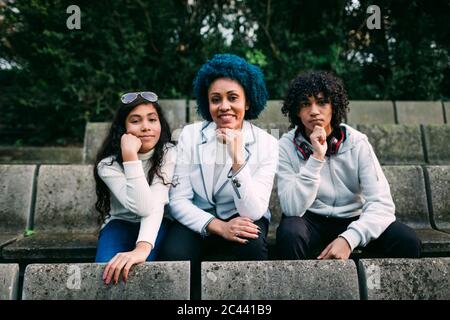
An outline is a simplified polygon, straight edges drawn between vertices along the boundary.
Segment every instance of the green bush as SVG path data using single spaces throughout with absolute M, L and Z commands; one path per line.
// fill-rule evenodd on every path
M 449 52 L 450 48 L 450 10 L 448 1 L 393 1 L 381 0 L 377 3 L 381 8 L 382 30 L 368 30 L 365 24 L 366 10 L 372 1 L 359 1 L 359 6 L 350 6 L 355 1 L 347 0 L 308 1 L 302 0 L 195 1 L 193 6 L 190 1 L 97 0 L 93 1 L 31 0 L 33 1 L 0 1 L 0 106 L 2 113 L 0 121 L 0 144 L 64 145 L 82 142 L 86 121 L 110 121 L 122 91 L 152 89 L 162 98 L 190 98 L 192 94 L 191 84 L 197 68 L 215 53 L 224 52 L 236 53 L 261 66 L 266 77 L 270 99 L 282 99 L 290 80 L 300 71 L 308 69 L 322 69 L 333 70 L 344 79 L 351 99 L 435 100 L 449 98 L 450 84 Z M 81 30 L 68 30 L 66 26 L 66 7 L 76 3 L 81 9 Z

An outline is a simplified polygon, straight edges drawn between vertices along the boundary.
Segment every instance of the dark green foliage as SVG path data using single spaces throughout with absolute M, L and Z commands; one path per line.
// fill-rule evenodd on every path
M 360 7 L 349 8 L 352 1 L 339 0 L 313 1 L 302 0 L 194 1 L 196 5 L 189 5 L 187 0 L 116 0 L 74 1 L 52 0 L 4 1 L 0 3 L 0 68 L 0 143 L 7 143 L 43 145 L 81 143 L 86 121 L 108 121 L 117 106 L 120 93 L 131 90 L 153 90 L 162 98 L 192 98 L 192 80 L 198 68 L 216 53 L 236 53 L 261 66 L 265 75 L 270 99 L 282 99 L 290 80 L 301 71 L 309 69 L 332 70 L 343 78 L 351 99 L 439 100 L 450 98 L 450 5 L 448 0 L 425 1 L 419 0 L 377 1 L 382 17 L 382 30 L 368 30 L 365 23 L 369 14 L 365 11 L 372 1 L 360 0 Z M 76 3 L 81 9 L 81 30 L 68 30 L 66 26 L 66 7 Z M 223 35 L 224 30 L 233 35 L 227 41 Z

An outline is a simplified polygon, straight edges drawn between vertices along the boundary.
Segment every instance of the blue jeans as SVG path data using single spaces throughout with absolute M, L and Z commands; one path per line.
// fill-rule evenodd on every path
M 117 253 L 131 251 L 135 249 L 137 237 L 139 233 L 140 223 L 134 223 L 118 219 L 114 219 L 107 223 L 100 232 L 97 244 L 97 250 L 95 262 L 109 262 Z M 146 261 L 154 261 L 157 257 L 162 240 L 165 235 L 169 225 L 169 220 L 163 219 L 155 242 L 155 246 L 152 250 Z

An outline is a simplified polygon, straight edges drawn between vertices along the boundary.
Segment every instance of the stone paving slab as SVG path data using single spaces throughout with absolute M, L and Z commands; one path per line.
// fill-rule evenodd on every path
M 0 248 L 4 245 L 12 241 L 23 234 L 29 223 L 30 215 L 32 207 L 32 199 L 33 185 L 35 177 L 36 165 L 0 165 L 0 241 Z
M 1 248 L 15 241 L 22 236 L 17 233 L 6 232 L 2 232 L 0 235 L 0 248 Z M 1 253 L 1 249 L 0 251 Z
M 5 300 L 17 300 L 19 281 L 19 264 L 0 264 L 0 301 Z
M 265 109 L 261 113 L 257 119 L 251 120 L 251 122 L 260 128 L 264 130 L 275 137 L 275 138 L 280 139 L 284 133 L 289 132 L 289 121 L 288 117 L 283 115 L 281 111 L 283 100 L 269 100 Z
M 22 299 L 27 300 L 79 300 L 83 299 L 94 300 L 188 300 L 190 293 L 190 267 L 189 262 L 154 262 L 133 266 L 127 282 L 119 281 L 117 285 L 111 284 L 107 286 L 102 282 L 102 275 L 105 264 L 88 263 L 72 264 L 34 264 L 28 265 L 25 271 Z
M 83 150 L 83 163 L 94 163 L 98 152 L 111 126 L 111 122 L 88 122 L 86 125 L 85 132 Z
M 352 260 L 330 260 L 326 261 L 305 260 L 301 261 L 246 261 L 224 262 L 202 262 L 202 300 L 247 300 L 251 299 L 260 300 L 272 299 L 276 300 L 287 299 L 296 299 L 300 300 L 309 299 L 359 299 L 358 280 L 356 266 Z
M 450 236 L 448 233 L 436 230 L 429 228 L 424 229 L 413 229 L 421 240 L 422 244 L 422 253 L 425 255 L 433 255 L 446 256 L 450 255 Z
M 186 104 L 186 100 L 180 99 L 160 99 L 159 103 L 168 122 L 171 130 L 178 128 L 182 128 L 186 123 L 186 111 L 187 113 Z
M 98 214 L 95 210 L 94 206 L 96 199 L 95 187 L 92 165 L 42 165 L 39 170 L 34 218 L 34 235 L 18 240 L 2 249 L 3 258 L 11 259 L 74 258 L 91 258 L 95 249 L 99 227 L 97 218 Z
M 367 288 L 367 298 L 370 300 L 431 300 L 450 299 L 450 258 L 424 258 L 420 259 L 363 259 L 359 261 L 360 265 L 363 269 L 365 274 L 365 279 L 364 284 Z
M 98 214 L 94 207 L 96 199 L 95 186 L 92 165 L 44 165 L 40 167 L 38 181 L 36 203 L 34 227 L 35 230 L 58 232 L 96 232 L 98 228 L 97 220 Z
M 397 111 L 398 121 L 399 124 L 444 124 L 444 119 L 442 105 L 441 101 L 396 101 L 395 103 Z
M 396 209 L 396 216 L 397 220 L 406 224 L 416 230 L 419 237 L 422 241 L 424 253 L 435 252 L 450 252 L 450 238 L 447 234 L 432 229 L 428 207 L 425 185 L 425 180 L 421 166 L 384 166 L 383 170 L 388 181 Z
M 446 165 L 450 164 L 450 125 L 447 124 L 443 125 L 425 125 L 423 126 L 425 145 L 427 153 L 428 162 L 431 164 Z
M 79 147 L 32 147 L 0 146 L 0 163 L 11 164 L 63 164 L 82 163 L 82 154 L 83 148 Z
M 362 124 L 357 127 L 359 131 L 367 135 L 369 141 L 373 148 L 378 159 L 381 164 L 420 164 L 425 163 L 420 129 L 420 125 L 362 125 Z
M 10 260 L 25 260 L 44 261 L 48 260 L 65 261 L 73 259 L 77 261 L 94 261 L 98 237 L 96 233 L 87 234 L 79 233 L 62 233 L 42 232 L 38 231 L 31 236 L 22 238 L 4 247 L 2 251 L 2 258 Z
M 416 229 L 423 228 L 431 228 L 429 217 L 425 187 L 425 182 L 423 172 L 421 166 L 414 166 L 383 166 L 383 171 L 389 183 L 392 196 L 396 207 L 396 216 L 399 221 L 405 223 L 411 227 Z
M 355 124 L 395 124 L 395 118 L 394 105 L 392 101 L 381 101 L 359 100 L 351 100 L 349 106 L 350 110 L 347 115 L 347 121 L 350 125 Z

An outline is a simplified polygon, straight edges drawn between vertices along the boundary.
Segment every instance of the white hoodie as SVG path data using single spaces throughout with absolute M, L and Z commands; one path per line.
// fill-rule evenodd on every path
M 306 161 L 298 155 L 293 141 L 296 128 L 283 135 L 279 142 L 280 150 L 279 154 L 278 183 L 278 191 L 282 212 L 287 216 L 303 216 L 307 210 L 316 214 L 328 217 L 347 218 L 359 216 L 359 219 L 349 224 L 347 230 L 340 235 L 345 238 L 350 245 L 352 250 L 358 246 L 365 246 L 372 240 L 378 238 L 391 223 L 395 221 L 395 206 L 391 197 L 389 185 L 383 173 L 372 147 L 368 141 L 367 136 L 347 125 L 342 124 L 346 130 L 346 139 L 341 145 L 337 154 L 327 157 L 325 161 L 319 161 L 312 156 Z M 300 134 L 297 139 L 299 145 L 304 140 L 313 149 L 310 143 Z

